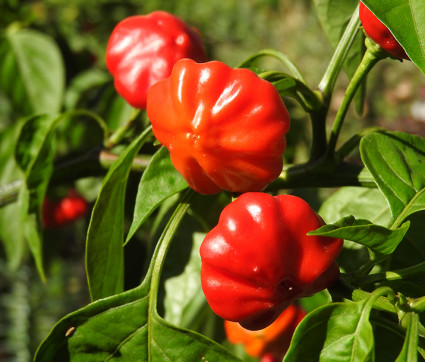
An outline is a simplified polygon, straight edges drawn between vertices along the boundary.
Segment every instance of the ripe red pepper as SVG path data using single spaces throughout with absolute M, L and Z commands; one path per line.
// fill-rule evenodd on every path
M 318 236 L 308 236 L 307 233 L 324 225 L 324 222 L 304 200 L 298 197 L 289 195 L 272 196 L 265 193 L 247 193 L 242 195 L 223 209 L 217 226 L 208 233 L 201 246 L 200 253 L 202 262 L 201 275 L 202 288 L 210 306 L 215 313 L 224 319 L 237 322 L 247 329 L 255 330 L 264 328 L 273 322 L 279 314 L 298 298 L 312 295 L 330 286 L 339 277 L 339 267 L 335 261 L 342 248 L 343 243 L 341 239 Z
M 46 196 L 43 202 L 42 213 L 42 221 L 45 228 L 61 227 L 84 216 L 88 209 L 88 202 L 74 190 L 69 190 L 67 196 L 57 201 Z
M 285 135 L 289 128 L 289 114 L 279 94 L 272 84 L 260 78 L 253 72 L 247 69 L 234 69 L 221 62 L 216 61 L 200 64 L 188 59 L 183 59 L 176 63 L 171 76 L 155 84 L 148 92 L 147 111 L 156 138 L 170 151 L 172 163 L 193 189 L 204 194 L 214 194 L 224 189 L 234 192 L 261 191 L 271 182 L 278 177 L 282 169 L 282 155 L 286 146 Z
M 106 53 L 106 64 L 109 71 L 114 77 L 114 84 L 117 92 L 132 106 L 142 109 L 146 108 L 146 98 L 149 87 L 156 82 L 170 75 L 175 62 L 183 58 L 191 58 L 201 62 L 206 61 L 207 59 L 203 43 L 197 31 L 188 26 L 185 22 L 176 16 L 163 11 L 156 11 L 146 15 L 131 16 L 123 20 L 114 28 L 108 43 Z
M 281 361 L 289 346 L 295 329 L 299 323 L 307 313 L 295 303 L 284 310 L 274 322 L 267 327 L 261 330 L 253 331 L 244 328 L 238 323 L 225 320 L 224 327 L 227 338 L 231 343 L 236 344 L 240 343 L 244 345 L 247 354 L 253 357 L 260 357 L 262 362 L 268 360 L 277 361 Z
M 359 16 L 365 32 L 369 38 L 373 40 L 376 43 L 389 54 L 396 58 L 409 60 L 410 59 L 402 47 L 394 37 L 390 31 L 360 0 Z

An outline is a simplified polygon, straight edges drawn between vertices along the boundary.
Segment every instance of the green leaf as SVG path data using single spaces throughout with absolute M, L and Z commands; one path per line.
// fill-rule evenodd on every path
M 53 160 L 55 152 L 54 142 L 54 132 L 63 116 L 43 115 L 33 117 L 27 120 L 21 128 L 15 149 L 15 158 L 18 165 L 25 172 L 24 181 L 21 186 L 18 197 L 18 206 L 20 210 L 20 218 L 25 236 L 29 244 L 30 250 L 34 258 L 40 276 L 44 279 L 42 247 L 42 234 L 40 228 L 41 221 L 40 217 L 42 205 L 47 188 L 53 169 Z
M 368 247 L 375 253 L 381 255 L 391 255 L 403 239 L 409 228 L 410 224 L 409 222 L 404 223 L 401 227 L 394 229 L 388 229 L 382 226 L 377 225 L 367 220 L 361 219 L 357 219 L 352 216 L 348 216 L 333 224 L 325 225 L 316 230 L 309 232 L 308 235 L 318 235 L 349 240 L 359 243 Z
M 164 200 L 188 187 L 187 183 L 174 167 L 171 162 L 168 151 L 165 147 L 161 147 L 152 158 L 147 168 L 142 176 L 138 189 L 132 223 L 126 239 L 126 243 L 128 242 L 148 217 Z
M 425 73 L 425 19 L 424 4 L 422 0 L 364 0 L 363 3 L 390 29 L 397 41 L 401 44 L 412 61 Z
M 72 80 L 70 84 L 66 90 L 64 97 L 64 105 L 66 109 L 71 110 L 77 108 L 78 104 L 82 99 L 87 98 L 87 95 L 92 89 L 100 87 L 105 84 L 111 80 L 111 76 L 106 70 L 102 70 L 97 68 L 91 68 L 87 70 L 80 73 L 75 77 Z
M 333 47 L 335 50 L 359 2 L 358 0 L 314 0 L 314 3 L 319 20 L 326 35 L 332 47 Z M 359 32 L 354 41 L 344 63 L 344 68 L 350 78 L 354 74 L 361 60 L 364 51 L 363 44 L 363 36 Z
M 164 319 L 175 325 L 187 328 L 199 317 L 198 313 L 206 304 L 206 300 L 202 291 L 200 277 L 201 261 L 199 255 L 199 249 L 206 233 L 195 232 L 192 237 L 193 241 L 189 259 L 185 265 L 183 272 L 176 276 L 168 278 L 165 282 L 165 291 L 166 293 L 164 301 L 165 313 Z M 171 252 L 170 258 L 175 255 Z M 170 260 L 172 263 L 174 260 Z
M 417 361 L 418 355 L 418 335 L 419 319 L 419 315 L 413 312 L 408 312 L 403 318 L 403 324 L 407 325 L 405 340 L 402 348 L 401 352 L 397 358 L 396 362 L 413 361 Z
M 245 60 L 237 68 L 251 68 L 257 65 L 259 60 L 266 57 L 271 57 L 276 59 L 284 65 L 286 66 L 289 71 L 291 76 L 296 79 L 305 84 L 306 84 L 303 76 L 295 64 L 290 60 L 288 56 L 274 49 L 265 49 L 256 53 Z
M 10 29 L 0 41 L 0 86 L 11 99 L 16 110 L 25 115 L 30 115 L 36 113 L 55 113 L 59 111 L 62 103 L 65 81 L 65 74 L 63 62 L 59 49 L 53 40 L 48 36 L 36 31 L 27 29 L 23 30 L 14 30 Z
M 334 303 L 322 306 L 311 312 L 304 318 L 298 326 L 295 332 L 289 349 L 284 359 L 285 362 L 312 361 L 324 361 L 328 362 L 337 361 L 374 361 L 374 340 L 372 327 L 368 319 L 371 310 L 371 306 L 367 299 L 358 302 Z
M 398 132 L 375 132 L 368 135 L 361 139 L 360 147 L 360 151 L 363 162 L 374 178 L 378 186 L 388 200 L 392 213 L 391 228 L 399 226 L 406 217 L 420 210 L 425 210 L 425 139 L 421 137 Z
M 361 187 L 342 187 L 325 200 L 321 206 L 319 212 L 320 216 L 328 223 L 335 223 L 340 219 L 348 215 L 352 215 L 358 219 L 366 219 L 376 224 L 384 226 L 390 222 L 391 216 L 389 206 L 381 190 Z
M 124 207 L 127 182 L 133 160 L 146 140 L 151 136 L 151 128 L 148 128 L 126 148 L 112 166 L 105 177 L 99 194 L 93 209 L 86 242 L 86 269 L 90 294 L 92 301 L 119 293 L 123 290 L 124 272 L 123 248 L 124 230 Z
M 384 196 L 380 190 L 361 187 L 342 187 L 325 200 L 321 206 L 319 212 L 320 216 L 328 223 L 335 223 L 340 219 L 348 215 L 352 215 L 356 218 L 361 219 L 366 219 L 372 222 L 383 226 L 388 224 L 391 218 L 390 208 Z M 370 254 L 367 247 L 357 243 L 345 240 L 343 249 L 338 258 L 338 263 L 341 269 L 345 272 L 355 272 L 370 260 Z
M 26 246 L 20 220 L 20 212 L 17 201 L 0 208 L 0 241 L 3 243 L 9 265 L 12 270 L 16 270 L 23 260 L 26 250 Z M 14 183 L 19 184 L 24 179 L 24 175 L 22 171 L 18 166 L 14 158 L 14 150 L 19 130 L 21 125 L 17 122 L 11 127 L 0 133 L 0 181 L 1 189 L 5 192 L 15 186 Z
M 176 361 L 238 361 L 221 346 L 214 342 L 192 331 L 180 329 L 166 322 L 155 313 L 149 314 L 149 307 L 150 302 L 149 293 L 149 278 L 137 288 L 118 295 L 97 301 L 65 317 L 56 324 L 48 336 L 39 347 L 34 362 L 49 361 L 157 361 L 165 360 Z

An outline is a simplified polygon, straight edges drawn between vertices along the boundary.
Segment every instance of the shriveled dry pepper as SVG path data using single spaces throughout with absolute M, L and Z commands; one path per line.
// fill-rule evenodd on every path
M 244 328 L 238 323 L 225 320 L 224 327 L 227 339 L 234 344 L 243 344 L 248 355 L 261 358 L 274 360 L 281 361 L 289 346 L 295 329 L 299 323 L 307 313 L 302 308 L 295 304 L 286 308 L 272 324 L 263 329 L 255 331 L 248 330 Z
M 200 252 L 202 262 L 201 275 L 202 288 L 210 306 L 215 313 L 224 319 L 237 322 L 247 329 L 256 330 L 264 328 L 272 323 L 278 315 L 298 298 L 314 294 L 330 286 L 339 277 L 339 268 L 335 260 L 342 249 L 342 239 L 319 236 L 308 236 L 307 233 L 324 225 L 324 222 L 303 199 L 290 195 L 271 196 L 265 193 L 245 193 L 224 208 L 220 216 L 218 225 L 209 232 L 201 245 Z
M 247 69 L 234 69 L 221 62 L 215 61 L 200 64 L 188 59 L 183 59 L 176 63 L 171 76 L 155 84 L 148 92 L 147 111 L 156 138 L 170 151 L 172 163 L 193 189 L 204 194 L 214 194 L 224 189 L 234 192 L 261 191 L 279 175 L 283 166 L 282 155 L 286 146 L 285 135 L 289 128 L 289 114 L 279 94 L 272 84 L 260 78 L 253 72 Z
M 395 38 L 391 32 L 360 0 L 359 14 L 360 20 L 367 36 L 371 39 L 376 43 L 389 54 L 396 58 L 403 59 L 410 59 L 403 48 Z
M 144 109 L 146 105 L 147 92 L 150 86 L 158 81 L 167 77 L 171 74 L 174 63 L 183 58 L 191 58 L 201 62 L 207 60 L 203 42 L 197 31 L 187 25 L 183 20 L 172 14 L 162 11 L 156 11 L 146 15 L 137 15 L 126 18 L 116 25 L 111 35 L 107 46 L 106 57 L 107 68 L 114 77 L 114 84 L 117 92 L 131 105 L 137 108 Z

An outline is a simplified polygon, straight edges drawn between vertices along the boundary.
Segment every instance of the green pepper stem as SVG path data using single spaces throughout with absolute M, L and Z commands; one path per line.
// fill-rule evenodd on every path
M 386 281 L 390 281 L 401 280 L 410 277 L 420 276 L 425 274 L 425 262 L 421 262 L 421 263 L 405 268 L 397 270 L 374 274 L 370 275 L 366 277 L 362 277 L 356 280 L 357 284 L 361 286 L 366 286 L 374 283 Z
M 349 83 L 344 98 L 335 118 L 329 141 L 327 152 L 327 159 L 333 159 L 336 145 L 344 120 L 352 100 L 357 90 L 364 80 L 367 75 L 377 62 L 388 56 L 381 48 L 366 38 L 366 43 L 367 49 L 358 68 Z
M 359 6 L 357 6 L 344 32 L 332 57 L 328 67 L 318 87 L 327 103 L 329 103 L 335 84 L 345 59 L 358 31 L 360 23 L 359 18 Z

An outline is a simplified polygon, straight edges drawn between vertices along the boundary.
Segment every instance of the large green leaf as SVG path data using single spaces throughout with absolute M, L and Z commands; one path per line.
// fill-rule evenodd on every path
M 128 242 L 135 233 L 141 226 L 147 218 L 164 200 L 188 187 L 187 183 L 174 167 L 171 162 L 168 151 L 165 147 L 161 147 L 152 158 L 140 181 L 136 198 L 135 208 L 132 223 L 125 242 Z
M 289 349 L 284 359 L 285 362 L 294 361 L 324 361 L 328 362 L 337 361 L 374 361 L 374 339 L 372 326 L 369 320 L 372 307 L 376 300 L 381 296 L 389 292 L 389 288 L 383 287 L 378 289 L 367 298 L 356 302 L 343 302 L 328 304 L 318 308 L 307 315 L 300 323 L 295 332 Z
M 335 223 L 340 219 L 348 215 L 352 215 L 358 219 L 365 219 L 369 220 L 375 224 L 386 226 L 390 222 L 391 216 L 389 206 L 382 192 L 378 189 L 359 187 L 342 187 L 325 200 L 322 204 L 319 211 L 320 216 L 328 223 Z
M 372 189 L 360 187 L 342 187 L 325 200 L 320 208 L 319 213 L 324 220 L 328 223 L 334 223 L 348 215 L 352 215 L 356 218 L 369 220 L 375 224 L 383 226 L 388 224 L 391 218 L 390 208 L 382 192 L 378 189 Z M 370 254 L 367 248 L 357 243 L 345 240 L 344 247 L 339 256 L 338 261 L 340 268 L 346 272 L 352 272 L 357 270 L 370 260 Z
M 27 29 L 23 30 L 14 30 L 10 29 L 0 41 L 0 86 L 10 98 L 17 112 L 27 115 L 38 113 L 57 113 L 60 109 L 64 92 L 65 76 L 63 61 L 58 47 L 50 37 L 37 31 Z
M 236 359 L 221 346 L 209 339 L 192 331 L 180 329 L 170 324 L 158 315 L 157 308 L 158 291 L 162 268 L 171 241 L 189 206 L 190 193 L 186 193 L 167 224 L 159 240 L 146 276 L 141 285 L 135 289 L 96 301 L 89 305 L 65 317 L 54 327 L 49 335 L 40 346 L 35 357 L 35 361 L 104 361 L 108 360 L 143 361 L 199 361 L 203 360 L 218 361 L 235 361 Z
M 361 219 L 356 219 L 352 216 L 348 216 L 333 224 L 325 225 L 316 230 L 309 232 L 308 235 L 318 235 L 344 239 L 353 241 L 369 247 L 375 254 L 382 255 L 389 255 L 393 253 L 408 231 L 410 223 L 406 221 L 401 227 L 394 229 L 388 229 L 382 226 L 374 224 L 367 220 Z
M 337 361 L 374 361 L 374 342 L 372 326 L 369 321 L 369 316 L 371 309 L 371 305 L 365 299 L 359 302 L 335 303 L 322 306 L 311 312 L 303 319 L 295 331 L 291 345 L 284 359 L 285 362 L 314 361 L 324 361 L 328 362 Z
M 124 254 L 123 250 L 124 232 L 124 213 L 126 186 L 133 160 L 144 143 L 151 135 L 151 128 L 148 128 L 125 149 L 114 163 L 105 177 L 99 194 L 93 209 L 86 242 L 86 269 L 90 293 L 92 300 L 103 298 L 122 292 L 124 279 Z
M 363 3 L 390 29 L 394 36 L 403 47 L 412 61 L 425 73 L 425 8 L 423 0 L 364 0 Z
M 150 287 L 148 279 L 139 288 L 95 302 L 65 317 L 57 323 L 43 343 L 39 347 L 35 357 L 35 362 L 60 361 L 150 361 L 233 361 L 237 360 L 220 345 L 192 331 L 180 329 L 166 322 L 150 309 L 150 299 L 149 295 Z
M 400 225 L 405 218 L 413 213 L 421 210 L 425 210 L 425 139 L 421 137 L 398 132 L 377 132 L 366 135 L 362 140 L 360 144 L 360 149 L 362 160 L 374 178 L 377 184 L 389 202 L 392 214 L 391 227 Z

